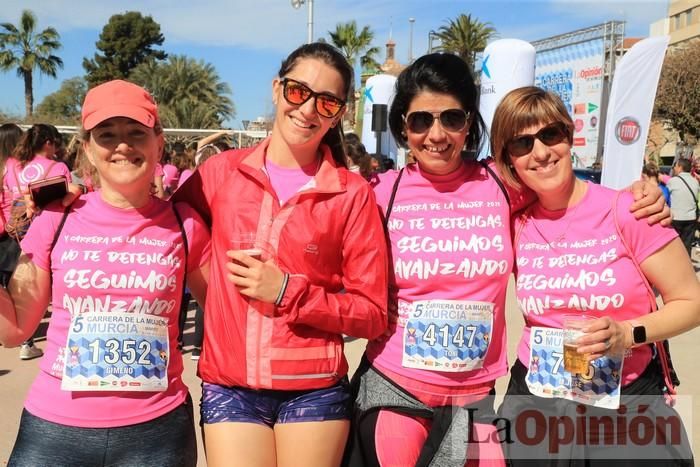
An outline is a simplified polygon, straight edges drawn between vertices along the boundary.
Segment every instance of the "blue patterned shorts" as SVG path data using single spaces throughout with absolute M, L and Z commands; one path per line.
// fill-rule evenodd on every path
M 350 419 L 352 401 L 350 397 L 349 384 L 346 377 L 333 386 L 323 389 L 299 391 L 270 390 L 266 389 L 260 390 L 237 387 L 229 387 L 208 383 L 203 383 L 201 407 L 201 422 L 208 424 L 227 422 L 243 422 L 263 424 L 272 427 L 277 423 L 286 423 L 320 421 Z

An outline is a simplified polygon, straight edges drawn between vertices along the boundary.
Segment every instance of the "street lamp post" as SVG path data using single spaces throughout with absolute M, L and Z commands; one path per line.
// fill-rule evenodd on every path
M 307 43 L 313 42 L 313 4 L 314 0 L 291 0 L 291 4 L 294 9 L 299 9 L 303 4 L 307 4 L 308 9 L 307 30 Z
M 436 31 L 432 30 L 428 32 L 428 50 L 430 54 L 434 51 L 434 47 L 433 44 L 436 39 L 438 39 L 438 34 Z
M 410 25 L 409 44 L 409 49 L 408 60 L 409 64 L 412 63 L 413 59 L 413 28 L 415 20 L 415 18 L 411 17 L 408 19 Z

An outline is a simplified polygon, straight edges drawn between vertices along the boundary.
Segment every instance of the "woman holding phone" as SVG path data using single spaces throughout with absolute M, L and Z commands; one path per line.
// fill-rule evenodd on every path
M 65 465 L 154 465 L 195 467 L 197 459 L 192 402 L 181 376 L 183 366 L 179 343 L 179 311 L 185 283 L 202 304 L 204 299 L 209 257 L 209 233 L 201 218 L 187 205 L 160 200 L 150 194 L 156 164 L 162 154 L 163 136 L 155 102 L 145 89 L 126 81 L 114 80 L 98 86 L 87 92 L 82 110 L 82 147 L 102 183 L 100 189 L 83 196 L 66 209 L 54 202 L 39 213 L 22 242 L 22 256 L 7 289 L 0 289 L 0 342 L 7 346 L 17 345 L 35 330 L 49 304 L 53 307 L 47 333 L 46 353 L 25 402 L 17 437 L 8 466 Z
M 51 177 L 63 176 L 70 181 L 70 172 L 68 168 L 63 162 L 55 160 L 56 151 L 62 144 L 57 140 L 53 130 L 49 125 L 41 124 L 35 124 L 26 131 L 20 140 L 14 152 L 14 161 L 7 164 L 8 178 L 8 185 L 15 199 L 20 198 L 23 194 L 28 193 L 28 185 Z
M 14 157 L 7 160 L 6 167 L 6 177 L 7 185 L 12 196 L 15 208 L 11 210 L 7 223 L 8 232 L 19 240 L 24 234 L 33 218 L 25 216 L 24 200 L 27 196 L 31 199 L 30 185 L 54 177 L 64 177 L 67 183 L 70 179 L 70 170 L 63 162 L 55 160 L 56 152 L 61 145 L 52 126 L 41 124 L 35 124 L 24 133 L 13 153 Z M 20 359 L 25 360 L 41 357 L 44 352 L 34 345 L 34 340 L 31 338 L 20 345 Z M 36 208 L 44 207 L 35 204 Z

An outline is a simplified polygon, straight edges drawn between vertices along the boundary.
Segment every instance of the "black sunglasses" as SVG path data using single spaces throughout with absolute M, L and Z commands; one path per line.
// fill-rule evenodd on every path
M 302 105 L 312 98 L 315 98 L 314 107 L 319 115 L 326 118 L 332 118 L 338 115 L 345 105 L 345 101 L 337 97 L 327 93 L 317 93 L 304 84 L 295 80 L 288 78 L 282 78 L 283 88 L 283 95 L 286 101 L 293 105 Z
M 556 145 L 569 138 L 569 130 L 567 125 L 562 122 L 554 122 L 540 129 L 537 133 L 533 134 L 520 135 L 513 138 L 507 142 L 505 146 L 509 154 L 514 157 L 519 157 L 530 153 L 534 146 L 534 140 L 537 139 L 548 146 Z
M 454 132 L 462 131 L 467 125 L 470 113 L 462 109 L 454 109 L 444 110 L 440 112 L 418 111 L 412 112 L 403 118 L 407 129 L 413 133 L 421 134 L 427 132 L 433 125 L 436 117 L 444 130 Z

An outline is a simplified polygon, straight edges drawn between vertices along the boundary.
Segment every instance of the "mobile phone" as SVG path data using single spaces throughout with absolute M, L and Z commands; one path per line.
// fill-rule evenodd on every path
M 28 186 L 31 196 L 31 197 L 37 208 L 41 209 L 54 200 L 62 199 L 68 193 L 68 188 L 67 179 L 63 176 L 57 176 L 38 181 L 29 183 Z

